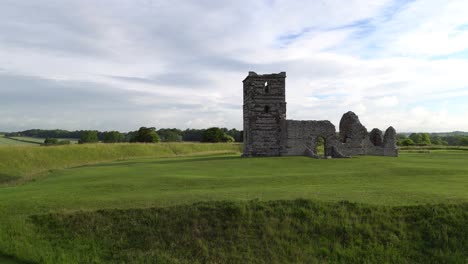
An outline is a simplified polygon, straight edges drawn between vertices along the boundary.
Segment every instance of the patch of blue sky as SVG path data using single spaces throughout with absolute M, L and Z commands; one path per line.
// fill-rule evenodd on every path
M 316 98 L 320 100 L 325 100 L 330 97 L 334 95 L 324 94 L 317 94 L 312 96 L 306 96 L 309 98 Z
M 372 19 L 364 19 L 362 20 L 356 21 L 352 23 L 345 25 L 328 29 L 328 31 L 334 31 L 339 30 L 352 29 L 354 30 L 352 36 L 351 34 L 351 38 L 361 38 L 369 36 L 376 28 L 375 24 L 372 21 Z
M 347 97 L 345 96 L 347 95 L 340 93 L 320 93 L 322 94 L 318 94 L 310 95 L 306 96 L 306 98 L 312 98 L 322 100 L 334 99 Z
M 429 59 L 433 60 L 438 60 L 455 59 L 464 59 L 462 60 L 468 59 L 468 48 L 466 49 L 458 52 L 447 54 L 434 56 Z
M 382 21 L 387 21 L 391 20 L 399 13 L 409 5 L 418 0 L 393 0 L 393 1 L 389 3 L 386 7 L 384 7 L 382 12 L 383 13 L 379 14 L 379 19 Z
M 468 31 L 468 24 L 465 24 L 461 25 L 457 27 L 456 26 L 456 30 L 463 31 Z
M 285 47 L 292 43 L 303 36 L 303 35 L 308 33 L 315 29 L 312 27 L 306 27 L 297 32 L 291 32 L 280 35 L 277 39 L 277 45 L 280 47 Z

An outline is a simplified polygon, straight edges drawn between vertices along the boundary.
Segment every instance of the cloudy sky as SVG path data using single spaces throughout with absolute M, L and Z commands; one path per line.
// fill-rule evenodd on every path
M 274 0 L 233 1 L 229 0 L 98 0 L 0 0 L 0 131 L 13 131 L 33 128 L 92 129 L 130 131 L 142 126 L 189 128 L 203 128 L 214 126 L 242 128 L 242 81 L 249 71 L 260 73 L 287 72 L 288 119 L 331 120 L 337 127 L 342 114 L 350 110 L 356 112 L 369 130 L 375 127 L 384 129 L 391 124 L 399 131 L 439 131 L 468 130 L 468 0 L 312 0 L 308 1 Z

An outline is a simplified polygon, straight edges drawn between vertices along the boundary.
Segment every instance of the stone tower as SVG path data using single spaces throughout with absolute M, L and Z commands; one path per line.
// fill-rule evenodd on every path
M 244 100 L 243 110 L 244 132 L 244 143 L 243 156 L 280 156 L 284 142 L 283 128 L 285 123 L 286 115 L 285 84 L 286 73 L 258 75 L 254 72 L 250 72 L 243 82 Z

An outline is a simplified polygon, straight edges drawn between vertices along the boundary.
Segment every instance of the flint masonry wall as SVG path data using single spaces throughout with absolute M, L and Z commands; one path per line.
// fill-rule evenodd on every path
M 284 141 L 285 145 L 283 149 L 282 155 L 291 155 L 295 156 L 304 155 L 312 156 L 315 151 L 316 153 L 318 137 L 323 137 L 325 140 L 325 156 L 331 156 L 331 148 L 336 137 L 335 127 L 330 121 L 306 121 L 286 120 L 284 128 L 286 132 Z
M 277 74 L 258 75 L 253 72 L 249 72 L 249 74 L 243 82 L 244 88 L 244 121 L 244 147 L 243 156 L 280 156 L 283 143 L 281 134 L 285 131 L 282 128 L 286 115 L 285 84 L 286 75 L 284 72 Z
M 340 134 L 336 133 L 335 125 L 328 121 L 308 121 L 286 120 L 285 80 L 286 73 L 258 75 L 254 72 L 250 72 L 243 82 L 244 86 L 244 103 L 243 107 L 244 135 L 244 143 L 243 156 L 279 156 L 302 155 L 317 157 L 317 138 L 322 136 L 325 140 L 325 156 L 330 156 L 338 158 L 361 155 L 398 156 L 398 149 L 396 145 L 396 131 L 390 126 L 383 137 L 381 130 L 375 129 L 369 134 L 366 128 L 361 124 L 357 115 L 352 112 L 345 113 L 340 122 Z

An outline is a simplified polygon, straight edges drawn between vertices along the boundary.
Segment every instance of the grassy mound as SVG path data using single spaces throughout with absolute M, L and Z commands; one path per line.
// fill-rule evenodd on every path
M 87 165 L 56 171 L 26 184 L 0 186 L 0 254 L 35 263 L 158 263 L 227 263 L 341 262 L 428 263 L 467 263 L 467 248 L 468 158 L 468 151 L 436 150 L 426 153 L 403 153 L 399 158 L 377 157 L 358 157 L 350 159 L 317 160 L 304 157 L 240 158 L 238 153 L 230 155 L 208 155 L 177 154 L 173 151 L 171 155 L 189 155 L 184 157 L 151 158 L 166 152 L 161 151 L 162 145 L 150 145 L 159 151 L 150 152 L 149 157 Z M 90 148 L 106 147 L 109 145 L 89 145 L 83 147 Z M 211 145 L 196 144 L 206 149 Z M 53 152 L 63 147 L 50 147 Z M 209 153 L 230 150 L 210 150 Z M 65 146 L 68 152 L 74 146 Z
M 31 221 L 44 239 L 49 242 L 55 253 L 46 259 L 50 263 L 274 263 L 463 263 L 468 260 L 468 204 L 452 205 L 424 205 L 405 207 L 386 207 L 370 206 L 346 202 L 331 203 L 315 202 L 308 200 L 289 201 L 208 202 L 164 208 L 117 210 L 104 210 L 66 214 L 56 214 L 38 215 L 31 217 Z
M 181 155 L 185 155 L 215 153 L 239 153 L 241 149 L 241 144 L 212 144 L 190 143 L 161 143 L 157 144 L 91 144 L 44 147 L 29 147 L 1 146 L 0 149 L 0 182 L 17 181 L 19 177 L 26 181 L 31 179 L 40 174 L 51 170 L 72 167 L 86 164 L 140 157 L 171 157 Z

